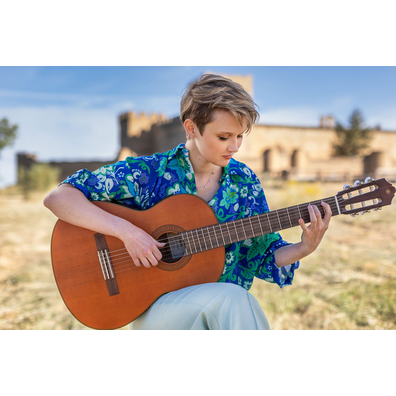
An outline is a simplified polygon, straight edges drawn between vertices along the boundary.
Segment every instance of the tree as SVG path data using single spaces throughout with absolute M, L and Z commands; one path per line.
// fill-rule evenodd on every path
M 18 125 L 10 125 L 7 119 L 3 118 L 0 122 L 0 152 L 5 147 L 13 144 L 17 136 L 18 129 Z
M 333 146 L 335 156 L 350 156 L 361 155 L 363 152 L 369 145 L 373 135 L 372 129 L 368 128 L 364 128 L 364 122 L 363 117 L 360 111 L 356 108 L 352 113 L 349 119 L 349 128 L 345 128 L 337 121 L 335 129 L 337 137 L 337 142 Z

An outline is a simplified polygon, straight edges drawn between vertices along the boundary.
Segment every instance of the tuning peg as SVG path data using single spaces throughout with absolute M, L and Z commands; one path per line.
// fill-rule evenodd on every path
M 358 180 L 357 179 L 354 183 L 354 187 L 360 186 L 362 183 Z
M 351 214 L 351 218 L 352 216 L 353 218 L 357 216 L 358 215 L 360 214 L 358 212 L 356 213 Z
M 344 183 L 343 189 L 346 190 L 351 188 L 352 186 L 347 183 L 345 185 Z
M 364 182 L 364 183 L 368 183 L 372 181 L 373 181 L 375 180 L 369 177 L 367 177 Z

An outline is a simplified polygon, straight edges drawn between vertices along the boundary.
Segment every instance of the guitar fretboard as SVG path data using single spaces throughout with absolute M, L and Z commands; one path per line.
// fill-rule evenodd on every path
M 321 203 L 323 201 L 329 204 L 332 210 L 332 216 L 339 215 L 339 210 L 336 196 L 325 199 L 289 207 L 242 219 L 187 231 L 180 234 L 184 242 L 186 248 L 185 255 L 189 255 L 198 253 L 244 240 L 294 227 L 299 225 L 299 219 L 303 219 L 305 223 L 310 223 L 310 217 L 308 209 L 309 204 L 316 205 L 321 213 L 322 218 L 324 218 L 325 213 Z

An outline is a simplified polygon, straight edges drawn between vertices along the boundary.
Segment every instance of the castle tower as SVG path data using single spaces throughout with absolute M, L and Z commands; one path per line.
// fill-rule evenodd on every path
M 131 149 L 131 141 L 137 141 L 141 140 L 142 143 L 148 139 L 143 139 L 142 133 L 143 131 L 147 132 L 151 130 L 152 126 L 158 123 L 161 123 L 167 120 L 164 114 L 158 114 L 154 113 L 147 115 L 143 112 L 137 115 L 134 111 L 124 113 L 119 116 L 120 132 L 120 150 L 118 156 L 118 160 L 122 160 L 129 156 L 137 154 Z M 142 139 L 135 139 L 140 138 Z
M 165 114 L 159 114 L 153 113 L 147 116 L 144 112 L 137 114 L 133 111 L 131 112 L 124 113 L 119 116 L 119 118 L 122 131 L 122 135 L 124 135 L 127 137 L 131 137 L 133 136 L 140 137 L 143 130 L 147 131 L 150 130 L 151 126 L 156 123 L 161 122 L 166 120 Z
M 335 121 L 333 116 L 322 116 L 320 120 L 320 126 L 321 128 L 334 129 L 335 125 Z

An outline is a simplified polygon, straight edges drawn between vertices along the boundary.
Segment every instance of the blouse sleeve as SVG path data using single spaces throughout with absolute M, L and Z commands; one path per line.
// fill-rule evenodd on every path
M 158 178 L 158 174 L 152 163 L 152 157 L 129 157 L 124 161 L 120 161 L 114 164 L 106 165 L 92 172 L 87 169 L 82 169 L 70 176 L 60 184 L 70 184 L 82 191 L 87 198 L 92 201 L 120 201 L 133 207 L 144 209 L 154 188 Z
M 260 241 L 257 243 L 262 243 L 266 249 L 261 258 L 261 262 L 256 272 L 256 277 L 272 283 L 278 284 L 281 288 L 288 285 L 291 285 L 294 278 L 294 270 L 299 268 L 299 261 L 295 262 L 295 263 L 278 268 L 275 263 L 275 251 L 281 247 L 289 244 L 288 242 L 284 241 L 279 234 L 268 234 L 272 236 L 274 240 L 270 242 L 271 238 L 267 238 L 267 241 Z

